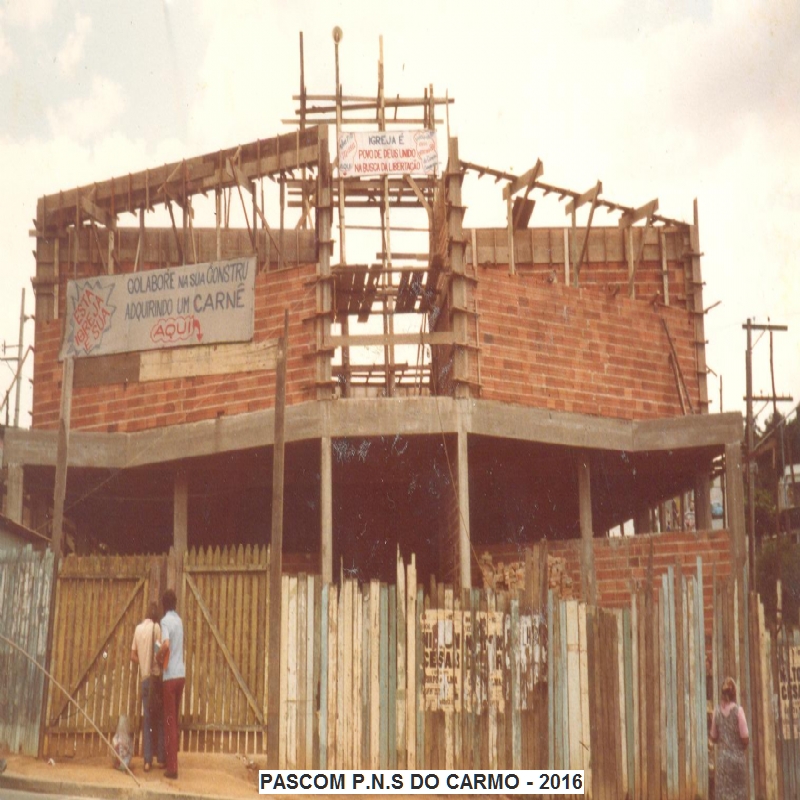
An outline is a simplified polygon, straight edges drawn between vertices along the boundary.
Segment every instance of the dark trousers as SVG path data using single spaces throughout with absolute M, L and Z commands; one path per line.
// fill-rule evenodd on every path
M 141 683 L 143 711 L 143 759 L 145 764 L 152 764 L 154 745 L 156 750 L 159 763 L 165 764 L 165 742 L 164 737 L 163 714 L 160 709 L 155 719 L 151 713 L 149 700 L 150 686 L 151 681 L 149 677 Z
M 167 771 L 177 773 L 177 757 L 179 741 L 179 721 L 178 717 L 185 681 L 184 677 L 163 681 L 163 705 Z

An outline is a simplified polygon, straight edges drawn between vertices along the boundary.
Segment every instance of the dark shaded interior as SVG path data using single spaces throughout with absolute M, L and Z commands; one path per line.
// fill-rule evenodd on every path
M 492 544 L 510 544 L 523 545 L 545 539 L 554 540 L 580 537 L 577 468 L 578 449 L 559 446 L 478 436 L 469 436 L 471 540 L 475 548 Z M 652 507 L 694 487 L 695 476 L 700 472 L 710 473 L 713 459 L 720 454 L 720 449 L 698 448 L 690 450 L 631 453 L 620 451 L 591 451 L 590 460 L 593 528 L 596 536 L 635 517 L 642 508 Z
M 376 579 L 395 582 L 397 547 L 406 561 L 415 552 L 418 575 L 422 581 L 439 570 L 439 545 L 448 505 L 456 502 L 450 474 L 457 466 L 448 464 L 443 437 L 398 435 L 389 437 L 338 439 L 333 440 L 333 560 L 335 576 L 342 569 L 346 575 L 363 580 Z

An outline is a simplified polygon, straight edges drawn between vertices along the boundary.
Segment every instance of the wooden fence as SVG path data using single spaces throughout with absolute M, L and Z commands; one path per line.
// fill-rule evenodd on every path
M 53 557 L 51 551 L 35 552 L 28 546 L 21 550 L 0 550 L 0 633 L 16 644 L 39 664 L 44 666 L 50 608 L 50 599 L 53 570 Z M 35 756 L 38 752 L 40 723 L 44 686 L 44 674 L 17 650 L 0 640 L 0 673 L 6 686 L 0 693 L 0 747 L 6 747 L 12 752 Z
M 575 601 L 550 601 L 548 608 L 549 648 L 548 702 L 550 723 L 548 761 L 540 761 L 537 767 L 585 769 L 586 795 L 604 800 L 623 797 L 662 800 L 707 797 L 708 775 L 704 626 L 702 592 L 702 561 L 698 559 L 696 576 L 685 576 L 670 569 L 655 586 L 649 585 L 631 597 L 630 607 L 610 610 L 588 607 Z
M 53 660 L 54 675 L 72 691 L 100 728 L 111 734 L 123 712 L 141 727 L 137 673 L 129 658 L 133 630 L 167 574 L 179 590 L 179 611 L 184 621 L 187 676 L 182 711 L 183 751 L 265 754 L 268 670 L 280 669 L 280 766 L 286 768 L 492 768 L 584 768 L 587 797 L 686 800 L 708 797 L 710 773 L 707 724 L 721 675 L 737 676 L 752 735 L 750 754 L 751 797 L 781 800 L 797 797 L 799 757 L 796 718 L 784 720 L 776 693 L 796 671 L 800 687 L 800 640 L 794 631 L 771 637 L 764 624 L 763 606 L 744 584 L 719 582 L 705 574 L 699 557 L 692 575 L 678 567 L 636 589 L 626 609 L 603 609 L 556 597 L 547 590 L 546 552 L 528 553 L 523 591 L 468 590 L 461 593 L 444 584 L 419 585 L 414 559 L 398 562 L 394 584 L 348 580 L 324 587 L 316 575 L 283 575 L 280 653 L 268 653 L 269 549 L 242 547 L 191 552 L 167 569 L 162 557 L 67 557 L 58 578 Z M 64 755 L 102 753 L 98 738 L 55 690 L 48 695 L 47 754 Z M 712 641 L 706 641 L 703 587 L 714 596 Z

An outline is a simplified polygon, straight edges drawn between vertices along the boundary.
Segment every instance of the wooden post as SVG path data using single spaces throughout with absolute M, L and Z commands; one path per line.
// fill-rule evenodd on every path
M 332 582 L 333 568 L 332 535 L 332 441 L 330 436 L 322 436 L 321 441 L 321 457 L 320 474 L 321 478 L 320 493 L 321 535 L 321 572 L 323 583 L 328 584 Z
M 74 361 L 72 356 L 66 356 L 63 362 L 61 404 L 57 445 L 57 450 L 54 495 L 54 509 L 52 539 L 52 546 L 57 559 L 62 554 L 63 516 L 66 488 L 70 419 L 74 369 Z
M 6 494 L 6 505 L 5 514 L 11 520 L 20 524 L 23 524 L 24 473 L 22 464 L 8 463 L 8 472 Z
M 276 397 L 274 423 L 272 511 L 271 530 L 269 598 L 269 638 L 268 657 L 272 660 L 268 672 L 267 723 L 267 760 L 269 769 L 277 769 L 279 765 L 280 719 L 280 670 L 276 667 L 281 649 L 281 599 L 284 467 L 286 376 L 286 368 L 288 344 L 288 309 L 284 317 L 284 332 L 278 346 L 276 381 Z
M 471 588 L 471 549 L 469 507 L 469 486 L 467 433 L 461 425 L 458 434 L 458 451 L 457 455 L 458 469 L 457 480 L 459 516 L 459 535 L 458 544 L 460 589 Z
M 581 536 L 581 545 L 580 558 L 582 598 L 590 605 L 596 604 L 596 580 L 594 564 L 593 537 L 593 527 L 591 501 L 590 468 L 588 453 L 582 453 L 577 459 L 579 515 Z
M 463 175 L 461 171 L 457 138 L 450 138 L 448 145 L 448 161 L 446 176 L 448 204 L 447 213 L 448 234 L 450 245 L 450 259 L 452 287 L 451 297 L 453 316 L 453 328 L 456 338 L 454 378 L 456 382 L 455 397 L 470 397 L 468 352 L 464 345 L 467 341 L 468 325 L 466 310 L 468 295 L 464 261 L 465 243 L 463 231 L 463 221 L 464 209 L 462 205 L 461 190 Z
M 179 468 L 174 477 L 174 499 L 173 522 L 173 545 L 175 552 L 182 556 L 187 549 L 188 539 L 188 471 L 184 468 Z
M 727 501 L 728 525 L 733 546 L 734 566 L 733 574 L 740 577 L 747 560 L 747 552 L 745 528 L 744 501 L 744 492 L 742 472 L 742 461 L 741 446 L 738 442 L 725 445 L 725 483 L 727 495 Z

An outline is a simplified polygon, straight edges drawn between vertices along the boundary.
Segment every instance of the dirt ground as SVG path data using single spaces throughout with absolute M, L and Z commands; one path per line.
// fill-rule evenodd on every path
M 155 767 L 145 775 L 141 758 L 134 758 L 130 766 L 134 775 L 146 790 L 167 794 L 191 794 L 230 798 L 251 798 L 258 794 L 256 785 L 257 771 L 248 769 L 241 757 L 229 754 L 179 754 L 179 776 L 177 780 L 166 780 L 162 770 Z M 135 788 L 134 780 L 126 773 L 112 769 L 109 758 L 101 757 L 82 759 L 57 759 L 52 764 L 47 761 L 18 755 L 4 755 L 8 765 L 4 775 L 46 781 L 56 781 L 79 784 L 109 786 L 122 789 Z

